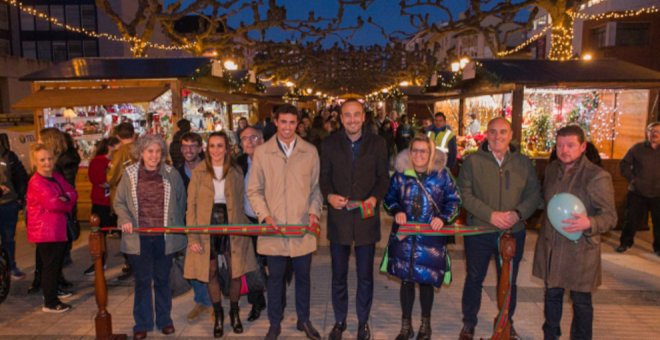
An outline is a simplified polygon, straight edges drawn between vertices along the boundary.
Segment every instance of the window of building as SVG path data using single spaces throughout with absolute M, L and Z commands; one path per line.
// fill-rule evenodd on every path
M 55 19 L 60 23 L 65 23 L 65 21 L 64 6 L 60 5 L 51 5 L 50 8 L 50 16 Z M 64 29 L 60 26 L 56 25 L 52 25 L 52 30 L 61 30 Z
M 65 7 L 66 21 L 67 24 L 76 27 L 80 27 L 80 9 L 78 5 L 66 5 Z
M 33 16 L 24 12 L 21 12 L 20 18 L 21 26 L 21 30 L 24 31 L 34 31 L 35 27 L 34 18 Z
M 0 56 L 7 56 L 11 54 L 11 44 L 10 40 L 4 39 L 0 39 Z
M 87 40 L 83 41 L 83 53 L 85 57 L 98 57 L 98 54 L 97 41 L 93 40 Z
M 616 46 L 641 46 L 648 45 L 649 40 L 650 23 L 639 23 L 617 22 L 616 27 Z
M 92 31 L 96 31 L 96 9 L 94 5 L 81 5 L 81 20 L 82 28 Z
M 3 30 L 9 30 L 9 14 L 8 5 L 4 4 L 0 6 L 0 29 Z
M 38 41 L 37 45 L 38 59 L 43 60 L 52 60 L 51 42 L 48 40 L 44 41 Z
M 49 31 L 50 29 L 50 24 L 48 20 L 37 18 L 35 18 L 36 24 L 36 30 L 39 31 Z M 48 6 L 46 5 L 36 5 L 38 6 L 34 6 L 36 10 L 42 13 L 48 14 Z
M 67 60 L 67 49 L 66 42 L 64 41 L 53 41 L 52 44 L 53 57 L 53 61 L 63 61 Z
M 68 41 L 68 58 L 71 59 L 81 57 L 83 56 L 82 46 L 82 42 L 80 41 Z
M 22 55 L 24 58 L 35 59 L 37 58 L 36 43 L 35 41 L 23 41 L 22 44 Z
M 606 25 L 605 26 L 599 27 L 592 29 L 591 30 L 591 38 L 593 46 L 593 47 L 598 48 L 606 47 L 607 45 Z

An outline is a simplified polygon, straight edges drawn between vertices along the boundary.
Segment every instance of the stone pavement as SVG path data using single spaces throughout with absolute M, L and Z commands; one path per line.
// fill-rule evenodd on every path
M 624 254 L 613 253 L 613 249 L 618 243 L 619 232 L 612 232 L 603 239 L 603 285 L 594 296 L 595 319 L 594 324 L 594 339 L 657 339 L 660 329 L 660 259 L 651 252 L 650 232 L 639 232 L 636 246 Z M 42 296 L 38 295 L 27 295 L 26 291 L 31 281 L 34 264 L 34 247 L 26 242 L 24 226 L 20 225 L 17 234 L 18 264 L 29 275 L 25 280 L 13 281 L 10 296 L 0 306 L 0 339 L 92 339 L 95 333 L 93 322 L 96 311 L 92 278 L 83 276 L 82 272 L 90 263 L 87 246 L 87 231 L 74 245 L 73 264 L 65 269 L 65 276 L 75 284 L 75 295 L 66 301 L 75 307 L 70 311 L 60 314 L 41 313 Z M 524 339 L 541 339 L 543 318 L 543 283 L 531 275 L 531 265 L 537 233 L 529 230 L 518 282 L 518 308 L 514 317 L 516 329 Z M 449 246 L 453 261 L 454 282 L 436 292 L 432 317 L 434 339 L 456 339 L 461 327 L 461 295 L 465 272 L 462 238 L 457 238 L 457 244 Z M 119 282 L 115 279 L 120 273 L 122 258 L 117 255 L 119 239 L 108 239 L 109 257 L 106 273 L 109 291 L 109 311 L 112 315 L 114 332 L 132 335 L 133 286 L 131 282 Z M 376 339 L 393 339 L 398 333 L 400 322 L 399 300 L 398 296 L 399 282 L 381 274 L 376 274 L 375 295 L 371 321 L 371 328 Z M 328 334 L 334 323 L 330 292 L 330 259 L 327 242 L 323 241 L 313 259 L 311 321 L 324 336 Z M 174 299 L 172 315 L 176 329 L 175 335 L 165 336 L 156 331 L 149 333 L 149 337 L 160 337 L 173 339 L 210 338 L 212 323 L 209 315 L 191 324 L 186 321 L 186 315 L 193 306 L 192 291 Z M 495 289 L 496 282 L 493 262 L 484 286 L 477 336 L 487 338 L 491 329 L 491 323 L 496 314 Z M 253 323 L 246 322 L 249 306 L 243 297 L 241 304 L 245 333 L 240 335 L 230 333 L 227 316 L 225 327 L 227 338 L 262 338 L 269 326 L 265 316 Z M 295 330 L 296 320 L 292 285 L 288 289 L 288 305 L 283 323 L 282 339 L 303 339 L 303 334 Z M 355 338 L 357 325 L 354 309 L 355 274 L 353 269 L 349 283 L 351 291 L 348 328 L 344 338 Z M 566 298 L 562 328 L 565 340 L 569 331 L 572 311 L 570 301 Z M 413 324 L 416 331 L 419 326 L 419 304 L 417 300 L 415 307 Z M 378 249 L 376 271 L 383 251 Z M 389 231 L 389 220 L 384 222 L 383 230 Z

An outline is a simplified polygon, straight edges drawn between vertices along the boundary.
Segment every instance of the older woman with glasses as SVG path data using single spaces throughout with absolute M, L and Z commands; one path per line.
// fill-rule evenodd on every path
M 159 227 L 176 225 L 183 226 L 186 203 L 186 191 L 180 176 L 174 168 L 166 164 L 167 146 L 161 137 L 154 135 L 146 135 L 138 139 L 133 150 L 135 158 L 140 160 L 125 169 L 118 187 L 113 206 L 118 218 L 118 224 L 122 230 L 121 252 L 127 254 L 135 275 L 135 289 L 133 313 L 135 322 L 134 331 L 134 339 L 144 339 L 154 326 L 154 304 L 152 300 L 152 292 L 155 298 L 155 324 L 165 335 L 176 332 L 171 318 L 172 297 L 169 285 L 169 277 L 172 264 L 172 255 L 186 247 L 186 235 L 168 234 L 139 233 L 139 228 Z
M 415 296 L 415 283 L 420 286 L 421 322 L 417 339 L 431 339 L 430 317 L 434 298 L 434 287 L 438 288 L 442 285 L 445 272 L 449 270 L 445 236 L 412 235 L 401 238 L 396 234 L 400 225 L 407 223 L 420 223 L 429 224 L 434 231 L 440 230 L 444 225 L 452 222 L 458 214 L 461 201 L 453 178 L 446 167 L 446 156 L 443 152 L 437 151 L 432 140 L 424 134 L 417 134 L 412 140 L 408 150 L 401 152 L 397 157 L 394 174 L 391 179 L 390 187 L 384 199 L 385 208 L 394 216 L 392 232 L 389 238 L 387 270 L 389 274 L 401 278 L 400 297 L 402 312 L 402 325 L 400 333 L 395 339 L 402 340 L 412 338 L 413 334 L 411 317 Z

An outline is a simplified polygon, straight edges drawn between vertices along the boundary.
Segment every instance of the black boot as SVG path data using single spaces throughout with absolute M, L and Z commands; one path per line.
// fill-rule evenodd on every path
M 224 314 L 223 309 L 221 303 L 213 303 L 214 315 L 215 318 L 214 323 L 213 334 L 215 338 L 219 338 L 223 337 L 224 333 Z
M 396 340 L 405 340 L 413 338 L 414 334 L 412 327 L 411 319 L 402 318 L 402 324 L 401 329 L 399 334 L 396 338 Z
M 430 319 L 429 317 L 422 317 L 421 325 L 420 326 L 416 340 L 430 340 L 431 336 L 431 332 Z
M 238 303 L 236 302 L 231 302 L 230 313 L 230 323 L 233 329 L 234 333 L 239 334 L 243 332 L 243 327 L 240 319 Z

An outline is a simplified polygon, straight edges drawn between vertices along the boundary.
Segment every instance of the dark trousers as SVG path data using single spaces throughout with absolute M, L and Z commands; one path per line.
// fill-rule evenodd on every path
M 14 201 L 12 202 L 0 205 L 0 239 L 2 244 L 2 248 L 7 254 L 9 260 L 10 270 L 16 269 L 15 254 L 15 240 L 16 226 L 18 219 L 19 205 Z
M 44 306 L 53 308 L 61 302 L 57 296 L 58 284 L 58 279 L 61 272 L 64 255 L 66 250 L 67 242 L 50 242 L 46 243 L 37 243 L 37 251 L 40 257 L 42 265 L 41 270 L 41 283 L 44 299 Z
M 638 229 L 648 217 L 650 211 L 653 227 L 653 237 L 654 235 L 653 247 L 654 251 L 660 251 L 660 197 L 650 198 L 644 197 L 628 190 L 625 218 L 620 239 L 620 245 L 627 246 L 633 246 L 635 234 Z
M 135 321 L 134 332 L 145 331 L 151 331 L 154 326 L 154 304 L 152 300 L 152 291 L 155 298 L 156 324 L 158 330 L 173 324 L 171 317 L 172 296 L 169 284 L 169 277 L 173 259 L 172 255 L 165 255 L 165 241 L 163 236 L 140 235 L 140 255 L 128 255 L 135 277 L 135 289 L 133 315 Z
M 266 306 L 265 296 L 263 291 L 249 291 L 247 297 L 248 301 L 250 304 L 262 307 L 262 306 Z M 258 236 L 251 236 L 254 252 L 255 250 L 255 255 L 257 262 L 258 270 L 263 269 L 264 261 L 263 257 L 256 253 Z M 258 223 L 254 220 L 248 216 L 252 223 Z
M 355 252 L 357 279 L 358 279 L 356 295 L 356 309 L 359 323 L 363 324 L 368 321 L 373 299 L 373 289 L 374 285 L 373 272 L 375 249 L 375 244 L 368 244 L 370 245 L 354 246 Z M 348 287 L 347 280 L 349 263 L 349 259 L 351 252 L 351 246 L 331 243 L 330 247 L 332 263 L 332 302 L 336 322 L 345 322 L 348 310 Z
M 593 310 L 592 301 L 592 293 L 570 291 L 570 296 L 573 303 L 573 319 L 571 325 L 571 334 L 570 338 L 573 340 L 588 340 L 592 339 Z M 546 288 L 544 309 L 545 321 L 543 328 L 545 340 L 552 340 L 559 339 L 561 333 L 560 326 L 562 314 L 564 288 Z
M 499 233 L 493 233 L 475 236 L 466 236 L 464 239 L 467 271 L 467 275 L 464 286 L 462 300 L 463 324 L 468 327 L 476 327 L 478 320 L 478 313 L 480 309 L 483 284 L 488 268 L 490 262 L 493 257 L 498 258 L 499 254 L 498 244 L 499 238 Z M 517 289 L 516 283 L 519 268 L 519 264 L 523 256 L 525 239 L 526 234 L 524 230 L 512 234 L 516 241 L 516 253 L 512 262 L 513 276 L 510 308 L 509 313 L 510 320 L 512 320 L 516 307 Z M 496 260 L 498 283 L 501 269 L 499 261 Z
M 291 259 L 292 268 L 295 276 L 295 301 L 297 317 L 299 322 L 308 322 L 310 313 L 310 304 L 311 284 L 310 275 L 312 254 L 297 257 L 275 256 L 267 256 L 267 261 L 269 269 L 269 276 L 267 282 L 268 317 L 270 322 L 270 326 L 278 329 L 283 318 L 283 307 L 286 300 L 285 285 L 285 273 L 288 261 Z

